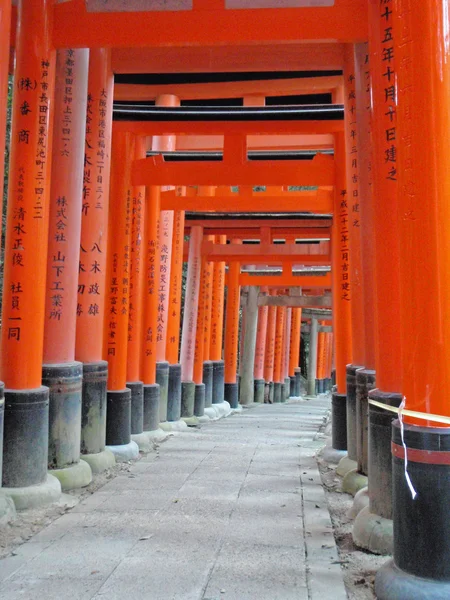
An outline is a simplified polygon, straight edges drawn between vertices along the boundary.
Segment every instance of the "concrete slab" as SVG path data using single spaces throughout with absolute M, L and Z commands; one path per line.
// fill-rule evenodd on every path
M 199 429 L 176 433 L 148 457 L 143 458 L 99 489 L 18 549 L 17 554 L 0 562 L 1 598 L 7 600 L 34 598 L 84 600 L 122 600 L 127 597 L 140 600 L 343 600 L 346 596 L 329 516 L 315 456 L 323 443 L 320 431 L 329 409 L 329 397 L 309 401 L 290 401 L 286 404 L 262 405 L 238 415 L 206 424 Z

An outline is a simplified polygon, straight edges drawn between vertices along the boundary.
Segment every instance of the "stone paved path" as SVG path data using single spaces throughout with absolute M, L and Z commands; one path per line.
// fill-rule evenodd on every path
M 346 596 L 324 494 L 314 455 L 323 442 L 318 431 L 329 408 L 329 398 L 257 407 L 231 417 L 176 436 L 161 445 L 158 458 L 153 454 L 136 463 L 129 474 L 118 476 L 18 549 L 17 554 L 0 562 L 0 599 L 5 600 L 220 600 L 346 600 Z

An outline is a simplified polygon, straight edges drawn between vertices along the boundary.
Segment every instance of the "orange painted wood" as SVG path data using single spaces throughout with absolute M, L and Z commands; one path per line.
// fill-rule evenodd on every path
M 301 324 L 302 308 L 293 308 L 292 311 L 291 343 L 290 345 L 289 362 L 289 376 L 293 377 L 295 374 L 295 370 L 299 365 L 300 352 L 301 330 Z
M 264 378 L 266 382 L 274 382 L 274 357 L 276 329 L 277 306 L 268 306 L 268 313 L 267 330 L 265 351 L 264 374 Z M 273 295 L 274 291 L 271 291 L 271 295 Z
M 172 258 L 171 271 L 170 294 L 167 335 L 166 358 L 170 364 L 177 364 L 179 359 L 180 333 L 181 304 L 182 282 L 184 232 L 184 225 L 185 215 L 184 211 L 175 211 L 174 218 L 174 228 L 172 246 Z
M 265 357 L 268 321 L 268 314 L 269 306 L 260 306 L 258 309 L 258 317 L 257 332 L 255 352 L 254 374 L 254 378 L 259 380 L 264 379 L 264 373 Z M 263 288 L 259 291 L 267 293 L 267 288 Z
M 377 330 L 376 361 L 377 386 L 384 391 L 401 392 L 401 367 L 402 355 L 400 329 L 392 324 L 400 322 L 401 314 L 400 287 L 400 247 L 397 229 L 398 194 L 398 169 L 396 164 L 386 160 L 386 154 L 395 141 L 386 139 L 386 130 L 391 136 L 396 133 L 397 117 L 393 100 L 385 95 L 385 78 L 383 74 L 386 70 L 382 52 L 387 43 L 383 43 L 385 27 L 379 16 L 379 5 L 377 0 L 371 0 L 369 4 L 370 16 L 370 57 L 372 81 L 372 108 L 371 123 L 373 147 L 373 193 L 375 198 L 383 200 L 374 202 L 374 224 L 377 234 L 375 249 L 375 265 L 377 317 L 376 332 Z M 389 301 L 387 301 L 383 290 L 389 290 Z M 393 59 L 391 69 L 395 71 L 395 63 Z
M 143 309 L 141 365 L 141 378 L 144 384 L 156 384 L 156 352 L 158 317 L 158 296 L 160 261 L 159 242 L 160 196 L 160 188 L 156 186 L 151 186 L 146 189 L 145 220 L 145 244 L 144 267 L 144 286 Z
M 330 266 L 330 256 L 327 254 L 306 254 L 303 245 L 291 244 L 266 244 L 264 243 L 247 245 L 229 244 L 220 245 L 204 242 L 202 245 L 202 253 L 208 260 L 215 261 L 228 261 L 235 260 L 239 262 L 251 264 L 269 264 L 279 261 L 284 262 L 293 262 L 300 265 L 313 265 Z
M 130 183 L 130 166 L 134 151 L 134 145 L 131 134 L 123 134 L 114 132 L 112 146 L 110 205 L 108 240 L 107 293 L 104 329 L 104 341 L 103 358 L 108 361 L 108 390 L 122 390 L 126 387 L 127 373 L 129 298 L 131 267 L 131 251 L 132 189 Z
M 140 380 L 142 341 L 143 304 L 144 288 L 144 266 L 145 244 L 145 187 L 132 187 L 131 240 L 131 266 L 129 300 L 128 343 L 127 360 L 127 382 L 135 382 Z M 145 138 L 137 138 L 135 142 L 135 157 L 138 158 L 145 154 Z
M 257 276 L 246 273 L 242 273 L 240 276 L 240 286 L 250 285 L 254 285 L 274 287 L 296 287 L 300 286 L 303 288 L 331 288 L 331 274 L 329 273 L 323 276 L 310 276 L 306 275 L 302 276 L 286 275 L 265 275 Z
M 108 291 L 106 285 L 110 175 L 112 115 L 113 87 L 113 78 L 110 62 L 110 51 L 105 49 L 91 49 L 89 56 L 88 97 L 86 121 L 86 134 L 81 235 L 81 246 L 86 252 L 79 251 L 85 257 L 81 261 L 78 278 L 78 296 L 75 359 L 84 362 L 95 362 L 102 359 L 103 347 L 103 332 L 106 295 Z M 88 293 L 90 289 L 98 291 L 100 295 Z M 96 299 L 91 301 L 93 295 Z
M 11 0 L 0 0 L 0 148 L 5 148 L 6 124 L 7 111 L 8 83 L 10 51 L 11 15 Z M 4 161 L 0 159 L 0 182 L 4 182 Z M 3 193 L 0 198 L 0 214 L 3 214 L 2 206 L 3 204 Z
M 236 262 L 229 263 L 228 275 L 226 280 L 227 290 L 227 298 L 225 310 L 225 329 L 224 352 L 224 379 L 225 383 L 236 383 L 237 379 L 238 352 L 239 336 L 240 304 L 240 264 Z
M 182 100 L 221 98 L 241 98 L 245 96 L 262 94 L 266 96 L 330 93 L 342 83 L 342 76 L 336 76 L 288 79 L 281 79 L 269 81 L 251 81 L 187 84 L 174 84 L 170 85 L 171 92 Z M 154 99 L 166 91 L 166 86 L 156 85 L 123 84 L 119 83 L 115 85 L 114 96 L 115 100 L 146 101 Z
M 181 11 L 116 12 L 88 13 L 83 0 L 55 5 L 55 26 L 53 34 L 53 41 L 56 47 L 93 47 L 104 46 L 130 48 L 146 46 L 168 46 L 168 31 L 171 46 L 217 46 L 244 43 L 259 44 L 264 43 L 326 40 L 343 42 L 352 41 L 364 41 L 367 37 L 367 4 L 362 0 L 336 0 L 333 7 L 319 7 L 229 11 L 224 9 Z M 273 52 L 268 46 L 267 55 Z
M 174 194 L 163 194 L 161 200 L 162 207 L 166 210 L 184 210 L 201 212 L 205 211 L 230 212 L 272 212 L 275 206 L 278 212 L 312 212 L 318 214 L 333 214 L 333 194 L 331 190 L 320 189 L 316 191 L 309 191 L 298 194 L 274 196 L 268 196 L 256 193 L 248 197 L 238 194 L 231 196 L 217 196 L 212 200 L 206 197 L 181 197 Z
M 333 148 L 333 138 L 332 134 L 321 134 L 319 135 L 309 134 L 303 135 L 247 135 L 247 150 L 282 150 L 280 149 L 293 150 L 305 149 L 312 150 L 325 150 Z M 199 150 L 210 151 L 219 151 L 223 149 L 223 135 L 185 135 L 177 139 L 177 151 Z
M 2 312 L 1 351 L 1 377 L 7 388 L 16 389 L 38 388 L 41 384 L 45 305 L 46 262 L 48 239 L 48 214 L 51 166 L 52 116 L 54 88 L 55 54 L 51 47 L 52 4 L 46 0 L 32 0 L 19 4 L 16 50 L 16 63 L 14 75 L 13 114 L 11 129 L 11 153 L 10 157 Z
M 335 154 L 336 158 L 336 176 L 335 211 L 335 218 L 332 231 L 332 254 L 334 267 L 332 271 L 333 318 L 336 371 L 336 383 L 338 393 L 346 394 L 346 365 L 352 362 L 352 330 L 350 284 L 351 280 L 347 279 L 346 275 L 350 276 L 350 261 L 348 229 L 349 210 L 346 190 L 347 189 L 345 145 L 344 135 L 336 136 Z
M 285 324 L 286 312 L 286 307 L 277 307 L 276 320 L 275 340 L 274 359 L 274 372 L 273 379 L 275 383 L 282 383 L 283 375 L 282 363 L 283 357 L 283 345 Z
M 213 278 L 212 304 L 211 313 L 211 327 L 210 350 L 210 360 L 214 361 L 218 361 L 222 359 L 223 336 L 224 316 L 225 273 L 225 262 L 218 261 L 214 263 L 213 267 L 214 271 Z M 216 236 L 216 244 L 226 244 L 226 235 L 221 236 Z
M 450 140 L 447 134 L 450 126 L 449 100 L 450 78 L 450 52 L 448 44 L 449 17 L 447 4 L 436 0 L 415 5 L 414 11 L 399 11 L 393 19 L 393 44 L 396 60 L 397 101 L 396 106 L 398 130 L 402 134 L 397 144 L 398 210 L 397 230 L 400 246 L 400 266 L 402 359 L 402 389 L 407 409 L 450 416 L 450 406 L 445 393 L 450 383 L 450 315 L 447 309 L 450 302 L 450 287 L 448 277 L 450 266 L 450 206 L 448 201 L 450 189 L 450 177 L 448 167 Z M 422 101 L 426 97 L 434 111 L 423 110 Z M 420 420 L 420 426 L 433 425 Z M 426 211 L 422 202 L 426 197 Z M 443 426 L 437 423 L 432 426 Z
M 205 257 L 202 257 L 201 262 L 200 288 L 199 293 L 198 303 L 197 322 L 195 338 L 195 352 L 194 357 L 193 380 L 197 385 L 203 383 L 203 373 L 204 353 L 205 347 L 204 340 L 205 318 L 206 304 L 205 300 L 206 292 L 206 287 L 209 273 Z
M 82 261 L 85 267 L 86 248 L 80 249 L 81 221 L 83 201 L 82 197 L 85 154 L 85 140 L 89 53 L 87 49 L 73 50 L 57 51 L 56 68 L 54 132 L 53 138 L 51 190 L 50 195 L 46 296 L 43 360 L 45 364 L 70 362 L 74 361 L 77 313 L 77 295 L 79 266 Z M 93 304 L 100 293 L 93 287 L 84 290 L 85 294 L 90 296 Z M 66 82 L 67 78 L 72 79 L 72 85 L 68 86 Z M 56 281 L 60 290 L 54 290 Z
M 347 115 L 345 132 L 346 136 L 346 169 L 347 179 L 346 194 L 343 198 L 347 205 L 346 228 L 350 254 L 348 282 L 349 286 L 348 293 L 351 298 L 352 324 L 352 362 L 356 365 L 365 366 L 365 347 L 364 283 L 362 253 L 361 215 L 362 191 L 360 187 L 360 176 L 362 157 L 359 153 L 360 146 L 359 141 L 360 125 L 357 121 L 356 80 L 356 65 L 353 45 L 347 45 L 345 51 L 344 87 L 346 116 Z M 341 225 L 344 218 L 341 216 Z

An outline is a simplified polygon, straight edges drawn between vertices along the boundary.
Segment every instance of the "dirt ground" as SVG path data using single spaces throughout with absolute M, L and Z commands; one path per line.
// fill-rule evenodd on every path
M 339 553 L 349 600 L 374 600 L 376 597 L 374 593 L 374 580 L 376 572 L 390 557 L 378 556 L 358 548 L 353 544 L 352 533 L 353 519 L 348 518 L 347 514 L 353 503 L 353 496 L 340 492 L 341 478 L 335 474 L 335 466 L 326 464 L 319 456 L 318 460 L 323 484 L 326 491 L 329 509 L 334 529 L 334 534 Z

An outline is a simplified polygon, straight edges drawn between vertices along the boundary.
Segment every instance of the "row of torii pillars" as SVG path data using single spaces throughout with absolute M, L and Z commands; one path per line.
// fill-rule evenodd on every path
M 446 559 L 450 526 L 447 507 L 448 439 L 448 362 L 450 335 L 448 269 L 448 160 L 449 142 L 447 14 L 441 2 L 415 5 L 386 2 L 370 2 L 370 47 L 348 48 L 344 73 L 345 134 L 335 133 L 335 201 L 332 237 L 333 319 L 337 388 L 333 396 L 333 448 L 349 452 L 338 468 L 353 482 L 368 474 L 370 497 L 365 526 L 373 538 L 381 518 L 394 520 L 394 561 L 378 573 L 376 590 L 379 598 L 444 598 L 449 595 L 450 567 Z M 128 299 L 136 284 L 131 249 L 136 192 L 130 192 L 132 157 L 145 154 L 139 139 L 121 130 L 115 131 L 110 162 L 113 86 L 106 50 L 59 50 L 57 62 L 51 49 L 45 4 L 35 1 L 19 6 L 20 29 L 17 37 L 2 326 L 2 377 L 6 384 L 4 481 L 9 493 L 26 488 L 28 496 L 46 480 L 49 500 L 59 487 L 47 476 L 48 430 L 48 388 L 56 397 L 74 397 L 74 386 L 83 369 L 84 397 L 88 399 L 92 426 L 82 434 L 90 454 L 103 454 L 101 445 L 92 450 L 105 414 L 116 446 L 129 445 L 120 424 L 131 411 L 131 390 L 126 388 L 129 343 L 142 352 L 140 376 L 144 381 L 150 415 L 160 422 L 161 412 L 156 411 L 158 327 L 162 265 L 167 264 L 158 245 L 165 228 L 164 216 L 159 220 L 160 186 L 172 183 L 156 182 L 142 193 L 146 211 L 143 290 L 141 345 Z M 179 402 L 190 413 L 195 410 L 196 298 L 201 276 L 201 227 L 190 234 L 188 288 L 181 340 L 181 382 L 188 384 Z M 102 283 L 105 293 L 105 324 L 96 296 Z M 63 85 L 56 88 L 55 108 L 51 105 L 55 68 Z M 72 211 L 82 189 L 82 220 Z M 105 248 L 107 208 L 110 212 L 109 251 Z M 239 272 L 230 265 L 228 283 L 239 280 Z M 424 110 L 421 99 L 431 97 L 433 110 Z M 399 421 L 389 409 L 403 405 Z M 108 411 L 100 399 L 108 387 Z M 26 495 L 14 495 L 19 507 Z M 393 487 L 393 504 L 385 490 Z M 74 86 L 75 70 L 81 78 Z M 227 323 L 226 336 L 234 329 Z

